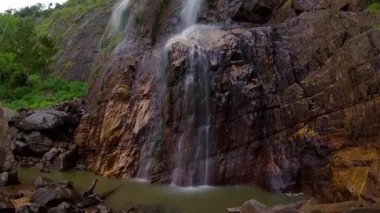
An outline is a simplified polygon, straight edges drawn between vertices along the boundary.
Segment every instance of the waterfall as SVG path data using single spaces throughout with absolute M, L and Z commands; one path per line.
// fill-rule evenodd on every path
M 181 28 L 184 29 L 185 29 L 196 23 L 202 4 L 204 0 L 186 0 L 182 6 L 182 9 L 180 13 L 181 21 Z
M 193 185 L 195 180 L 197 184 L 202 184 L 206 185 L 208 182 L 208 164 L 210 133 L 210 101 L 208 73 L 209 69 L 207 52 L 196 42 L 199 32 L 203 29 L 203 25 L 195 25 L 204 0 L 187 0 L 183 3 L 180 15 L 180 28 L 182 32 L 174 36 L 168 40 L 164 48 L 166 52 L 170 49 L 171 45 L 178 40 L 185 40 L 191 44 L 188 58 L 190 66 L 186 72 L 182 83 L 183 87 L 182 118 L 182 126 L 185 128 L 178 139 L 177 144 L 177 150 L 175 168 L 172 172 L 171 177 L 173 185 Z M 186 156 L 186 147 L 190 147 L 192 157 Z M 204 161 L 202 166 L 200 162 Z
M 181 125 L 183 128 L 177 142 L 177 146 L 175 168 L 172 173 L 171 179 L 173 185 L 187 185 L 202 184 L 206 185 L 208 182 L 208 174 L 209 164 L 208 159 L 209 155 L 211 118 L 210 105 L 211 101 L 210 98 L 209 63 L 207 52 L 197 41 L 202 31 L 206 30 L 215 29 L 211 26 L 201 25 L 195 25 L 190 26 L 179 34 L 169 39 L 165 47 L 166 52 L 171 51 L 172 45 L 176 42 L 184 42 L 189 46 L 189 50 L 187 58 L 189 65 L 182 80 L 182 91 L 181 106 L 182 118 Z
M 163 101 L 163 95 L 166 91 L 166 84 L 165 71 L 168 64 L 168 53 L 173 43 L 180 39 L 188 41 L 190 45 L 188 58 L 189 66 L 183 79 L 182 86 L 184 96 L 181 105 L 185 118 L 182 122 L 182 127 L 189 127 L 182 131 L 176 140 L 176 153 L 173 153 L 176 157 L 174 164 L 175 168 L 171 173 L 172 184 L 177 185 L 181 185 L 208 184 L 208 162 L 210 134 L 210 99 L 209 82 L 208 77 L 209 73 L 208 58 L 207 53 L 196 41 L 200 31 L 205 27 L 202 25 L 195 25 L 202 5 L 204 0 L 185 0 L 182 5 L 182 9 L 180 12 L 180 21 L 177 27 L 180 33 L 168 40 L 162 52 L 162 59 L 161 63 L 162 67 L 161 72 L 158 76 L 158 80 L 160 85 L 157 89 L 159 102 L 157 106 L 162 110 L 157 110 L 162 113 L 164 105 Z M 153 162 L 157 136 L 149 136 L 141 148 L 138 175 L 139 178 L 148 179 L 154 166 Z M 157 132 L 159 128 L 163 128 L 163 123 L 154 126 L 149 132 Z M 185 157 L 186 147 L 191 147 L 191 159 Z
M 115 6 L 112 13 L 110 21 L 110 27 L 111 27 L 109 36 L 110 35 L 114 35 L 118 30 L 120 30 L 124 13 L 125 13 L 129 5 L 130 0 L 119 0 L 119 1 Z
M 181 183 L 179 184 L 193 185 L 196 180 L 196 184 L 208 184 L 208 164 L 210 135 L 210 123 L 211 119 L 210 114 L 210 101 L 209 78 L 208 76 L 209 72 L 208 57 L 206 52 L 197 44 L 193 43 L 190 48 L 188 59 L 190 66 L 186 72 L 185 78 L 182 83 L 184 86 L 184 95 L 182 105 L 183 113 L 182 117 L 187 118 L 181 122 L 183 122 L 183 126 L 186 127 L 179 140 L 177 150 L 178 160 L 177 164 L 179 172 L 183 172 L 186 174 L 182 174 L 190 177 L 189 181 L 181 181 L 178 171 L 174 173 L 173 184 Z M 186 142 L 188 143 L 193 155 L 190 159 L 190 162 L 185 162 L 183 156 Z M 188 141 L 184 141 L 186 137 Z

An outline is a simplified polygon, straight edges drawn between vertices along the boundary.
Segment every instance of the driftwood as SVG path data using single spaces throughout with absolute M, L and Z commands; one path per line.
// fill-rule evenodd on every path
M 83 194 L 83 200 L 75 205 L 77 206 L 75 207 L 81 208 L 85 208 L 90 207 L 102 202 L 105 199 L 113 193 L 119 188 L 119 186 L 109 191 L 102 193 L 97 194 L 94 191 L 98 181 L 99 180 L 95 179 L 92 184 L 90 189 Z
M 84 198 L 86 198 L 91 195 L 94 194 L 94 190 L 97 184 L 98 180 L 96 178 L 92 183 L 92 184 L 89 190 L 84 192 L 83 197 Z

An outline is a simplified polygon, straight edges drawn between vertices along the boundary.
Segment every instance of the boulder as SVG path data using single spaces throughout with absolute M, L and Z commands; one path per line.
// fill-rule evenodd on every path
M 82 171 L 86 171 L 86 165 L 82 163 L 77 163 L 75 167 L 76 170 Z
M 17 209 L 17 212 L 22 213 L 37 213 L 46 212 L 46 208 L 35 203 L 29 203 L 24 205 L 23 205 Z
M 42 206 L 49 207 L 55 207 L 63 202 L 75 203 L 79 199 L 80 195 L 77 192 L 70 188 L 57 184 L 56 186 L 51 186 L 38 188 L 33 194 L 32 197 L 32 201 Z
M 38 177 L 34 182 L 34 187 L 39 188 L 45 187 L 49 186 L 53 184 L 53 181 L 51 179 L 44 177 Z
M 42 160 L 49 161 L 53 161 L 60 153 L 60 151 L 56 148 L 55 147 L 49 150 L 49 151 L 45 153 L 42 159 Z
M 0 212 L 3 213 L 14 213 L 15 211 L 15 209 L 12 203 L 7 198 L 0 196 Z
M 34 181 L 34 185 L 36 188 L 51 187 L 51 188 L 60 187 L 71 189 L 73 189 L 73 183 L 69 181 L 61 181 L 55 182 L 52 180 L 48 178 L 44 177 L 39 177 Z
M 13 110 L 7 108 L 3 108 L 4 114 L 4 116 L 8 123 L 9 122 L 10 122 L 15 118 L 16 114 Z
M 15 184 L 19 183 L 18 178 L 17 172 L 14 168 L 13 170 L 7 171 L 4 172 L 0 174 L 0 186 L 12 185 Z
M 38 155 L 42 155 L 52 149 L 53 145 L 53 143 L 51 139 L 50 139 L 46 136 L 40 133 L 40 132 L 35 131 L 25 136 L 26 142 L 27 143 L 29 148 L 31 149 L 34 154 Z
M 54 160 L 53 164 L 53 168 L 57 170 L 62 171 L 70 169 L 76 163 L 77 157 L 76 151 L 72 150 L 70 150 L 61 154 Z
M 29 131 L 33 131 L 50 130 L 55 129 L 65 124 L 65 122 L 68 117 L 67 113 L 61 111 L 53 110 L 47 110 L 45 111 L 38 111 L 24 118 L 19 124 L 22 129 Z
M 112 213 L 112 210 L 106 206 L 102 205 L 99 205 L 95 207 L 97 208 L 99 212 L 104 213 Z
M 60 193 L 52 188 L 42 187 L 44 188 L 40 188 L 35 191 L 32 196 L 32 201 L 40 205 L 45 206 L 55 206 L 63 202 L 64 200 Z
M 71 204 L 66 202 L 64 202 L 62 203 L 57 206 L 53 208 L 50 208 L 48 211 L 48 213 L 69 213 L 73 212 L 73 208 Z
M 260 213 L 266 211 L 267 211 L 267 206 L 264 204 L 256 200 L 252 199 L 244 203 L 242 207 L 240 208 L 240 212 L 243 213 Z
M 27 143 L 24 142 L 19 140 L 14 140 L 16 141 L 12 141 L 12 148 L 13 152 L 17 155 L 24 156 L 28 156 L 33 153 L 32 152 L 29 147 Z

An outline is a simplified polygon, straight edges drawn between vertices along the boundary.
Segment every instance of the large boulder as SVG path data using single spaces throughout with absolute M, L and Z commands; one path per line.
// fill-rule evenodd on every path
M 53 145 L 53 141 L 46 136 L 41 133 L 42 132 L 35 131 L 30 133 L 25 136 L 26 143 L 33 153 L 37 155 L 42 155 L 52 149 Z
M 71 188 L 58 184 L 54 184 L 55 186 L 42 187 L 37 189 L 33 194 L 32 197 L 32 201 L 42 206 L 49 207 L 54 207 L 64 202 L 75 203 L 79 198 L 80 197 L 78 193 Z
M 64 197 L 56 190 L 52 188 L 48 188 L 43 187 L 45 188 L 40 188 L 35 191 L 32 196 L 32 201 L 40 205 L 45 206 L 55 206 L 59 204 L 64 201 Z
M 62 171 L 70 169 L 73 165 L 75 165 L 77 158 L 77 154 L 75 150 L 70 150 L 61 154 L 57 157 L 55 159 L 53 163 L 53 168 L 55 168 L 57 170 Z
M 55 110 L 47 110 L 43 111 L 38 111 L 26 117 L 20 122 L 19 126 L 23 129 L 29 131 L 30 131 L 53 130 L 65 124 L 67 117 L 68 119 L 68 114 L 64 112 Z

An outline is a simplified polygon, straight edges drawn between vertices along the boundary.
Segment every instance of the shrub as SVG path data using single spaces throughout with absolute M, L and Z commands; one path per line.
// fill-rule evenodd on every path
M 42 108 L 52 106 L 58 104 L 59 102 L 73 100 L 73 99 L 85 97 L 87 94 L 87 84 L 82 82 L 70 81 L 66 81 L 55 76 L 49 76 L 45 78 L 37 74 L 35 74 L 30 76 L 27 82 L 27 85 L 18 87 L 14 89 L 10 90 L 4 86 L 0 86 L 0 99 L 3 105 L 12 109 L 27 108 Z
M 372 13 L 380 11 L 380 2 L 374 2 L 372 3 L 367 6 L 366 11 L 370 12 L 371 13 Z

